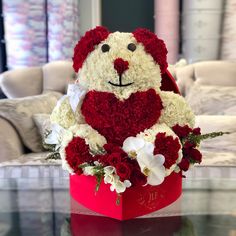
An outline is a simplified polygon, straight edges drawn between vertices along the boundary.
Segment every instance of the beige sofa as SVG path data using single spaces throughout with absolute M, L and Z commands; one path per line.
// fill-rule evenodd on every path
M 48 166 L 48 161 L 45 160 L 46 154 L 40 145 L 41 144 L 40 135 L 32 117 L 37 113 L 50 114 L 57 101 L 66 91 L 67 84 L 75 79 L 75 75 L 73 71 L 71 62 L 61 61 L 49 63 L 42 67 L 19 69 L 3 73 L 0 78 L 0 86 L 9 99 L 0 100 L 0 166 L 5 166 L 13 168 L 19 167 L 19 171 L 5 172 L 2 176 L 11 174 L 16 177 L 21 174 L 25 166 L 29 167 L 28 174 L 32 172 L 33 175 L 40 172 L 36 166 L 44 165 Z M 222 165 L 228 163 L 236 165 L 236 120 L 235 108 L 232 104 L 236 105 L 235 91 L 236 85 L 236 63 L 219 61 L 208 61 L 182 67 L 173 68 L 180 90 L 195 110 L 197 117 L 197 123 L 202 129 L 204 133 L 218 130 L 227 131 L 232 131 L 232 134 L 223 139 L 219 138 L 205 142 L 203 146 L 204 156 L 204 163 L 207 165 L 217 164 Z M 46 168 L 52 168 L 44 173 L 52 174 L 55 170 L 57 174 L 65 175 L 58 164 L 60 163 L 54 163 L 59 167 L 56 169 L 51 165 Z M 230 107 L 224 103 L 224 97 L 218 99 L 226 94 Z M 218 108 L 222 105 L 228 109 L 224 109 Z M 220 94 L 223 87 L 224 93 Z M 34 165 L 36 171 L 32 171 Z M 213 96 L 211 100 L 209 95 Z M 8 171 L 6 167 L 4 171 Z
M 68 83 L 72 82 L 76 77 L 72 67 L 72 62 L 66 61 L 57 61 L 46 64 L 42 67 L 23 68 L 10 71 L 8 71 L 0 75 L 0 86 L 2 90 L 9 99 L 4 99 L 0 100 L 0 148 L 1 152 L 0 157 L 0 162 L 14 160 L 27 153 L 38 153 L 32 156 L 40 157 L 42 148 L 40 144 L 41 142 L 40 137 L 31 116 L 35 113 L 44 113 L 49 114 L 52 110 L 59 98 L 65 93 Z

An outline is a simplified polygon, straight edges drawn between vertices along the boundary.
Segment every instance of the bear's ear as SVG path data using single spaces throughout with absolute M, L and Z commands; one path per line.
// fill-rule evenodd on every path
M 167 50 L 164 41 L 160 39 L 153 33 L 146 29 L 142 28 L 138 28 L 132 33 L 137 41 L 137 42 L 142 43 L 144 47 L 146 52 L 150 54 L 153 58 L 155 62 L 159 64 L 161 71 L 162 75 L 166 70 L 168 66 L 167 59 Z
M 97 26 L 97 27 L 91 30 L 86 32 L 84 36 L 80 39 L 74 49 L 73 63 L 73 67 L 76 73 L 81 68 L 83 63 L 87 57 L 89 53 L 93 51 L 96 45 L 100 44 L 99 43 L 107 38 L 110 32 L 104 27 L 100 26 Z

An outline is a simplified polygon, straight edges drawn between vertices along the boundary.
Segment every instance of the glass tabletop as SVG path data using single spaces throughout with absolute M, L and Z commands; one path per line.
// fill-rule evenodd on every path
M 232 236 L 236 235 L 236 168 L 232 167 L 230 168 L 224 167 L 216 169 L 212 167 L 208 167 L 208 171 L 212 168 L 212 172 L 199 172 L 193 173 L 183 180 L 183 193 L 181 197 L 170 206 L 148 215 L 134 219 L 122 222 L 105 217 L 91 211 L 76 202 L 70 197 L 69 190 L 69 176 L 24 178 L 0 178 L 0 235 L 13 236 L 41 235 L 45 236 L 64 235 L 150 235 L 159 235 L 163 236 L 168 235 L 195 236 L 209 235 L 220 236 L 227 235 Z

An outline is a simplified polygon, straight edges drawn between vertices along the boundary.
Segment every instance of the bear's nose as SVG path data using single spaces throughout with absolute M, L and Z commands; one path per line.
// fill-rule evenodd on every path
M 125 71 L 129 68 L 129 64 L 128 61 L 123 60 L 122 58 L 118 58 L 114 60 L 114 68 L 117 72 L 119 75 L 120 77 L 124 72 Z

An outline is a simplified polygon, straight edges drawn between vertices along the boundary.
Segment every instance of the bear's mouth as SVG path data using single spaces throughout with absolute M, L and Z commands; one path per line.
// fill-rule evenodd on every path
M 132 85 L 134 82 L 129 83 L 125 84 L 122 84 L 122 78 L 121 77 L 123 76 L 119 76 L 119 84 L 114 83 L 110 81 L 107 82 L 113 86 L 120 87 L 124 87 Z

